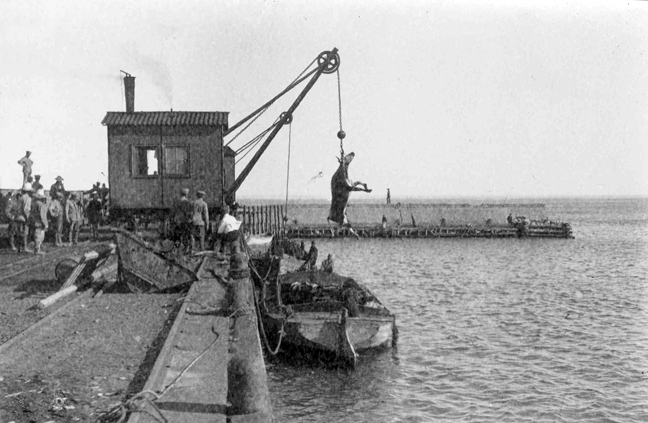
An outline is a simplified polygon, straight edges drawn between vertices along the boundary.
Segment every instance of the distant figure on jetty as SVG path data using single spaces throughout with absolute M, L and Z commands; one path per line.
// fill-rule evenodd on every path
M 26 151 L 26 155 L 17 162 L 18 164 L 22 166 L 23 178 L 23 186 L 27 181 L 29 176 L 31 176 L 32 172 L 33 161 L 30 159 L 31 153 L 31 151 Z
M 385 215 L 383 215 L 381 225 L 383 230 L 387 229 L 387 223 L 388 223 L 387 219 Z
M 390 190 L 388 187 L 387 191 L 386 202 L 387 205 L 390 205 L 391 203 L 391 199 Z
M 512 213 L 509 213 L 509 215 L 507 217 L 508 226 L 512 227 L 513 225 L 514 227 L 514 221 L 512 215 Z
M 416 227 L 416 222 L 414 217 L 412 213 L 411 215 L 412 225 L 414 227 Z
M 305 263 L 299 268 L 299 271 L 308 270 L 315 270 L 317 267 L 318 250 L 315 244 L 315 241 L 312 241 L 311 246 L 305 259 Z
M 440 220 L 440 226 L 442 227 L 446 227 L 447 223 L 446 224 L 446 220 L 443 216 Z
M 324 272 L 328 273 L 332 273 L 334 269 L 334 265 L 333 256 L 332 254 L 328 254 L 328 257 L 321 264 L 321 271 Z

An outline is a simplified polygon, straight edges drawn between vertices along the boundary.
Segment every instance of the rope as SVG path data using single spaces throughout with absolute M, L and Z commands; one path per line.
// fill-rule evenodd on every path
M 154 396 L 156 401 L 160 396 L 156 393 L 150 390 L 146 390 L 138 393 L 124 403 L 118 405 L 106 413 L 98 417 L 95 422 L 109 423 L 107 422 L 123 423 L 126 419 L 128 412 L 142 412 L 152 417 L 156 422 L 167 423 L 169 422 L 152 400 L 144 395 L 149 394 Z M 145 409 L 142 404 L 137 404 L 136 401 L 146 401 L 156 411 L 158 415 L 156 415 Z
M 287 166 L 286 189 L 285 212 L 285 216 L 288 216 L 288 210 L 289 188 L 289 180 L 291 149 L 292 127 L 292 123 L 289 124 L 288 155 Z
M 342 111 L 341 88 L 341 82 L 340 77 L 339 66 L 337 70 L 338 94 L 339 117 L 339 122 L 340 132 L 338 132 L 338 136 L 340 140 L 340 148 L 341 160 L 344 160 L 344 153 L 343 140 L 344 136 L 342 136 L 343 132 L 342 116 Z
M 233 142 L 246 130 L 261 116 L 268 110 L 270 106 L 277 100 L 273 101 L 266 107 L 262 110 L 243 128 L 224 146 L 229 146 Z M 287 89 L 290 90 L 296 86 L 296 82 L 302 77 L 317 59 L 317 58 L 308 64 L 306 68 L 288 85 Z M 121 98 L 124 98 L 123 94 Z
M 277 355 L 281 346 L 283 338 L 286 319 L 282 319 L 282 325 L 279 334 L 280 334 L 277 346 L 273 349 L 270 345 L 269 340 L 268 340 L 262 320 L 259 304 L 260 302 L 257 297 L 255 288 L 252 289 L 254 297 L 255 308 L 260 333 L 261 332 L 264 344 L 268 352 L 273 356 Z M 261 277 L 253 263 L 250 260 L 249 265 L 252 270 L 264 284 L 269 276 L 273 266 L 269 266 L 268 272 L 266 273 L 265 277 Z M 249 256 L 250 256 L 250 249 L 244 239 L 243 241 L 243 245 Z

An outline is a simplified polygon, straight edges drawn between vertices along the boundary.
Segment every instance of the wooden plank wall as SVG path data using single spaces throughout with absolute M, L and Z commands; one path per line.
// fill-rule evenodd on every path
M 282 237 L 285 229 L 284 221 L 285 211 L 283 205 L 267 205 L 245 206 L 242 207 L 242 219 L 244 230 L 253 235 L 270 234 Z

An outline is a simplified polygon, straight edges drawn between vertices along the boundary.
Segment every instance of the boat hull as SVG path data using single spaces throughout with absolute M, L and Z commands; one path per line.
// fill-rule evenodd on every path
M 389 315 L 379 316 L 371 316 L 361 315 L 357 317 L 348 317 L 344 309 L 338 313 L 308 312 L 297 312 L 285 319 L 283 315 L 269 313 L 263 317 L 266 332 L 277 340 L 277 334 L 281 334 L 281 343 L 297 348 L 306 348 L 331 353 L 340 359 L 350 364 L 355 365 L 358 353 L 372 349 L 392 346 L 395 342 L 395 334 L 397 333 L 394 316 Z

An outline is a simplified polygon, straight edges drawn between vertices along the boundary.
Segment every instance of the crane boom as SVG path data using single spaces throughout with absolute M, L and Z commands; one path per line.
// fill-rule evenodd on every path
M 339 68 L 339 57 L 337 53 L 337 48 L 332 49 L 334 50 L 321 53 L 318 58 L 318 67 L 310 80 L 288 110 L 288 111 L 282 114 L 277 124 L 271 133 L 233 183 L 223 194 L 223 199 L 225 204 L 230 203 L 235 193 L 240 187 L 269 145 L 284 125 L 292 121 L 292 115 L 306 95 L 320 77 L 322 73 L 333 73 Z

